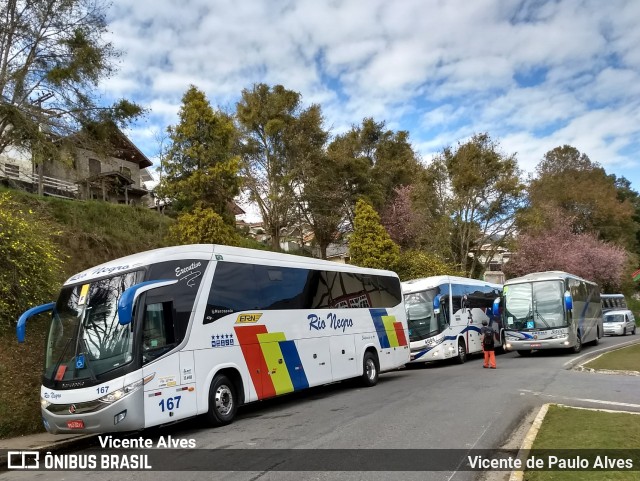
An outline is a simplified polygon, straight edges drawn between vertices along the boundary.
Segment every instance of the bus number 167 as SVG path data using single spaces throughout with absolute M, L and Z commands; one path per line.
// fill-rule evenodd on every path
M 179 408 L 179 404 L 180 402 L 181 396 L 177 396 L 170 398 L 166 399 L 166 403 L 164 399 L 159 402 L 159 406 L 161 407 L 162 412 L 164 412 L 166 407 L 166 411 L 171 411 Z

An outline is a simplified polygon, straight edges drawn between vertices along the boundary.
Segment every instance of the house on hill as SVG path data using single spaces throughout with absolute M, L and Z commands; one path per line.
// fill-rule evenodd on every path
M 66 160 L 53 160 L 44 162 L 40 171 L 39 166 L 34 164 L 32 153 L 24 149 L 10 148 L 0 154 L 0 182 L 11 187 L 21 188 L 33 192 L 41 192 L 45 195 L 84 200 L 93 199 L 122 204 L 147 204 L 149 200 L 149 191 L 144 187 L 144 183 L 154 180 L 146 169 L 153 164 L 122 131 L 114 126 L 111 132 L 109 142 L 111 146 L 108 153 L 101 153 L 85 148 L 81 142 L 70 139 L 71 151 L 62 157 Z

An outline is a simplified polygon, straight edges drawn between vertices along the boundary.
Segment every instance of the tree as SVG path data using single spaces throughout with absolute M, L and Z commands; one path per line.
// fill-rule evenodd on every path
M 567 219 L 558 207 L 546 207 L 544 213 L 547 223 L 546 228 L 534 228 L 519 235 L 516 242 L 517 246 L 509 261 L 502 268 L 509 278 L 533 272 L 556 270 L 565 271 L 597 283 L 605 290 L 616 290 L 622 283 L 627 261 L 627 253 L 622 247 L 599 240 L 594 233 L 575 233 L 571 226 L 571 219 Z
M 241 172 L 250 195 L 250 199 L 256 203 L 260 211 L 265 228 L 271 236 L 273 249 L 278 249 L 280 242 L 280 232 L 282 228 L 288 226 L 294 216 L 296 203 L 294 188 L 295 181 L 293 157 L 301 145 L 294 145 L 294 139 L 301 141 L 300 137 L 296 137 L 299 118 L 304 112 L 301 106 L 301 97 L 299 93 L 285 89 L 282 85 L 277 85 L 272 88 L 265 84 L 255 84 L 251 90 L 243 89 L 241 98 L 236 107 L 236 116 L 241 127 L 241 143 L 242 159 Z
M 121 100 L 110 106 L 103 106 L 95 94 L 97 85 L 114 72 L 114 63 L 120 54 L 103 37 L 106 32 L 105 4 L 100 0 L 7 0 L 0 5 L 0 154 L 10 146 L 29 148 L 33 153 L 34 161 L 40 165 L 46 159 L 60 155 L 60 145 L 65 137 L 80 130 L 98 135 L 98 141 L 108 140 L 109 132 L 102 132 L 102 127 L 114 123 L 121 126 L 142 113 L 142 108 L 128 101 Z M 91 146 L 96 143 L 95 135 L 87 135 L 73 140 L 90 142 Z M 99 141 L 102 149 L 108 143 Z
M 395 270 L 399 260 L 399 248 L 391 239 L 380 222 L 380 218 L 374 208 L 364 200 L 359 200 L 356 205 L 354 230 L 349 240 L 349 245 L 351 260 L 353 264 L 365 267 Z
M 400 186 L 395 188 L 393 197 L 391 201 L 384 210 L 381 217 L 383 225 L 393 241 L 401 247 L 406 248 L 414 244 L 419 231 L 418 216 L 412 204 L 412 198 L 413 186 Z
M 576 233 L 591 232 L 596 233 L 602 240 L 614 242 L 631 250 L 635 250 L 636 236 L 639 226 L 633 219 L 635 212 L 630 199 L 624 196 L 620 197 L 614 179 L 607 175 L 603 168 L 573 147 L 566 145 L 547 152 L 537 168 L 537 178 L 533 179 L 529 187 L 529 203 L 535 219 L 535 211 L 539 210 L 549 203 L 560 208 L 563 216 L 572 219 L 572 228 Z
M 337 179 L 337 167 L 331 158 L 326 155 L 325 148 L 329 133 L 323 128 L 323 120 L 321 110 L 318 105 L 313 105 L 301 113 L 292 131 L 289 150 L 291 154 L 293 182 L 293 192 L 299 217 L 297 222 L 309 225 L 314 234 L 314 238 L 319 248 L 321 258 L 326 259 L 326 253 L 328 245 L 335 240 L 344 217 L 343 206 L 344 195 L 340 187 L 341 183 Z
M 450 220 L 451 247 L 454 260 L 466 274 L 475 272 L 478 262 L 478 251 L 484 245 L 490 245 L 487 258 L 487 263 L 497 248 L 502 247 L 515 229 L 515 215 L 523 200 L 524 186 L 520 179 L 520 174 L 515 155 L 506 155 L 500 152 L 498 143 L 490 138 L 489 134 L 484 133 L 473 136 L 470 140 L 454 149 L 450 147 L 445 148 L 441 155 L 437 157 L 429 167 L 430 175 L 433 180 L 435 191 L 440 197 L 438 203 L 443 206 L 446 217 Z
M 170 144 L 162 163 L 164 173 L 158 188 L 159 195 L 173 200 L 179 210 L 190 210 L 198 203 L 204 208 L 210 208 L 229 223 L 233 224 L 234 218 L 229 208 L 233 199 L 239 192 L 241 181 L 239 175 L 240 158 L 234 152 L 237 140 L 237 131 L 230 116 L 220 111 L 214 111 L 203 92 L 191 85 L 183 97 L 179 117 L 179 124 L 168 128 Z
M 398 267 L 396 270 L 402 281 L 419 278 L 442 275 L 462 276 L 466 275 L 459 271 L 457 267 L 443 260 L 432 253 L 414 249 L 409 249 L 401 253 Z
M 345 207 L 348 223 L 353 227 L 354 210 L 357 200 L 361 198 L 367 199 L 377 210 L 381 210 L 391 201 L 396 187 L 412 184 L 421 168 L 405 131 L 394 132 L 385 128 L 385 122 L 377 122 L 371 118 L 365 118 L 360 126 L 353 126 L 347 133 L 337 136 L 328 146 L 328 155 L 337 165 L 336 180 L 340 182 L 340 188 L 344 191 Z
M 170 227 L 170 231 L 168 237 L 169 242 L 175 245 L 198 244 L 217 244 L 237 246 L 242 243 L 240 238 L 233 228 L 228 225 L 217 212 L 212 209 L 197 205 L 192 211 L 183 213 L 178 218 L 176 223 Z

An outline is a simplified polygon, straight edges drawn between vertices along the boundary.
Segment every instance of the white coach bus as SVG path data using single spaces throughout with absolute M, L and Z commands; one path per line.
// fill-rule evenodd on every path
M 601 301 L 599 288 L 597 284 L 558 270 L 531 274 L 506 281 L 503 288 L 504 316 L 505 332 L 508 349 L 515 350 L 522 356 L 529 355 L 534 350 L 560 348 L 569 349 L 576 353 L 580 352 L 583 344 L 590 342 L 597 344 L 604 333 Z
M 504 335 L 499 316 L 492 316 L 493 301 L 501 294 L 501 285 L 488 283 L 483 281 L 453 276 L 435 276 L 405 281 L 402 285 L 407 315 L 412 363 L 442 360 L 454 358 L 460 363 L 465 363 L 468 354 L 483 352 L 480 337 L 483 320 L 487 320 L 495 333 L 495 344 L 498 348 L 504 344 Z
M 131 431 L 204 414 L 214 426 L 231 422 L 242 404 L 340 380 L 360 377 L 366 386 L 376 385 L 379 372 L 396 369 L 409 361 L 406 317 L 399 279 L 395 273 L 282 254 L 216 245 L 193 245 L 153 250 L 122 258 L 79 273 L 66 281 L 56 302 L 31 309 L 22 315 L 17 326 L 18 341 L 24 340 L 27 319 L 40 312 L 52 311 L 41 391 L 41 407 L 45 427 L 50 433 Z

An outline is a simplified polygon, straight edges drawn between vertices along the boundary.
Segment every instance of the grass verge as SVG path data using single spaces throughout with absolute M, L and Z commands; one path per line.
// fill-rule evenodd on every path
M 605 353 L 596 359 L 585 364 L 584 367 L 594 369 L 629 371 L 640 371 L 640 343 L 632 346 Z
M 640 445 L 640 415 L 579 409 L 562 406 L 551 405 L 533 444 L 532 449 L 558 450 L 565 449 L 578 449 L 603 451 L 604 450 L 627 449 Z M 630 481 L 639 479 L 639 471 L 524 471 L 524 481 L 596 481 L 615 480 Z

